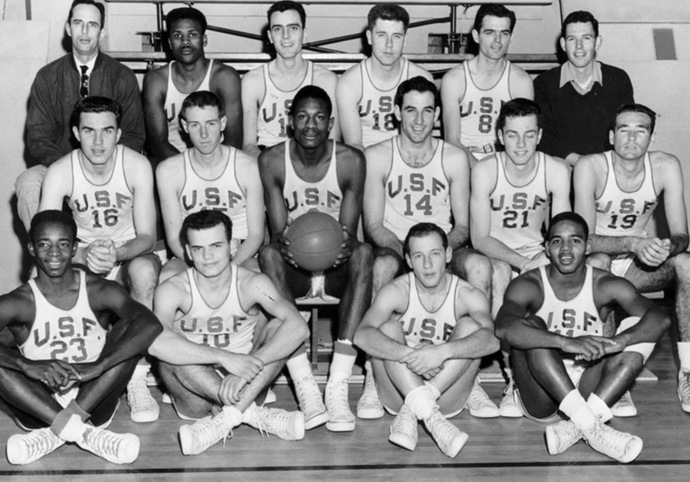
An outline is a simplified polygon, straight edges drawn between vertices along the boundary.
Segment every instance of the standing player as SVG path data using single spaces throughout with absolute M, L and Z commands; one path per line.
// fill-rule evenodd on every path
M 337 76 L 329 70 L 304 59 L 302 55 L 302 46 L 307 36 L 305 11 L 303 5 L 290 0 L 274 3 L 268 10 L 268 39 L 275 49 L 276 57 L 268 63 L 247 73 L 242 80 L 242 101 L 244 108 L 244 136 L 243 149 L 249 153 L 258 155 L 261 149 L 283 142 L 289 137 L 289 126 L 288 117 L 291 103 L 296 92 L 306 85 L 316 85 L 322 88 L 334 99 Z M 335 124 L 329 136 L 337 140 L 340 136 L 337 113 L 334 109 Z
M 587 223 L 578 215 L 568 211 L 554 217 L 549 228 L 546 252 L 551 264 L 530 271 L 511 282 L 496 321 L 496 334 L 511 347 L 511 362 L 516 384 L 515 394 L 528 418 L 550 424 L 546 429 L 547 448 L 551 455 L 562 453 L 582 438 L 595 450 L 624 464 L 634 460 L 642 449 L 642 439 L 616 430 L 604 424 L 613 417 L 610 408 L 633 382 L 654 349 L 655 344 L 670 325 L 670 321 L 663 311 L 637 292 L 628 281 L 585 264 L 585 257 L 590 251 Z M 604 320 L 615 305 L 623 309 L 630 317 L 622 321 L 613 337 L 604 337 Z M 559 411 L 568 419 L 562 421 Z
M 104 429 L 110 424 L 119 404 L 119 399 L 138 361 L 161 331 L 160 325 L 150 311 L 130 298 L 118 284 L 73 268 L 72 259 L 77 251 L 77 228 L 71 216 L 60 211 L 42 211 L 32 219 L 28 249 L 37 269 L 37 275 L 27 283 L 0 298 L 0 328 L 10 330 L 18 346 L 18 351 L 0 343 L 0 396 L 21 428 L 29 433 L 10 436 L 7 442 L 7 458 L 11 464 L 28 464 L 52 452 L 67 442 L 73 443 L 113 463 L 131 463 L 138 457 L 140 439 L 132 434 L 117 434 Z
M 181 232 L 182 243 L 194 266 L 163 283 L 156 291 L 155 313 L 164 325 L 193 342 L 234 353 L 235 360 L 228 372 L 218 370 L 214 365 L 197 363 L 185 365 L 160 364 L 160 373 L 180 418 L 198 421 L 180 428 L 180 442 L 184 455 L 198 454 L 225 438 L 235 426 L 245 423 L 286 440 L 298 440 L 304 437 L 304 417 L 302 413 L 266 408 L 253 403 L 279 373 L 287 357 L 308 337 L 308 330 L 294 306 L 280 296 L 267 276 L 238 266 L 231 262 L 232 223 L 225 214 L 213 209 L 190 214 L 184 221 Z M 274 317 L 269 323 L 260 314 L 260 307 Z
M 141 152 L 144 146 L 144 120 L 138 83 L 134 74 L 130 69 L 99 50 L 99 42 L 104 34 L 105 8 L 103 4 L 90 0 L 73 0 L 65 29 L 71 41 L 71 52 L 40 69 L 32 85 L 28 105 L 26 129 L 26 148 L 33 166 L 19 176 L 16 182 L 18 214 L 28 232 L 32 217 L 38 210 L 42 182 L 48 167 L 54 162 L 78 146 L 72 135 L 70 118 L 75 102 L 88 95 L 109 97 L 120 103 L 123 112 L 121 124 L 122 132 L 121 143 L 137 152 Z
M 205 57 L 204 49 L 207 43 L 206 30 L 207 22 L 203 13 L 196 9 L 184 7 L 171 10 L 166 16 L 166 27 L 170 49 L 174 60 L 165 66 L 148 72 L 144 78 L 143 87 L 143 102 L 146 121 L 147 142 L 149 153 L 155 160 L 160 161 L 182 152 L 189 146 L 186 139 L 181 138 L 179 116 L 182 103 L 188 94 L 200 90 L 212 91 L 222 99 L 224 110 L 227 120 L 223 133 L 223 145 L 242 148 L 242 107 L 240 90 L 241 86 L 239 75 L 233 68 Z
M 488 299 L 478 290 L 445 270 L 452 257 L 452 251 L 444 230 L 431 223 L 420 223 L 411 228 L 404 242 L 405 259 L 413 271 L 396 279 L 380 290 L 356 333 L 355 342 L 374 358 L 374 375 L 383 404 L 392 413 L 397 415 L 390 428 L 389 441 L 409 450 L 414 450 L 417 442 L 417 420 L 422 420 L 443 453 L 454 458 L 465 444 L 468 436 L 446 420 L 463 409 L 474 384 L 482 356 L 494 353 L 498 348 L 498 341 L 494 335 Z
M 629 77 L 624 70 L 596 61 L 596 54 L 602 44 L 598 22 L 590 12 L 576 11 L 569 14 L 563 22 L 559 46 L 566 54 L 567 60 L 563 65 L 540 74 L 534 81 L 535 98 L 544 112 L 544 133 L 539 148 L 545 153 L 565 159 L 573 167 L 580 156 L 604 152 L 610 148 L 607 134 L 617 109 L 622 105 L 633 103 L 633 88 Z
M 479 159 L 488 154 L 496 151 L 496 124 L 501 107 L 506 102 L 514 98 L 533 98 L 534 94 L 531 77 L 521 68 L 510 63 L 506 57 L 516 20 L 514 12 L 499 4 L 484 4 L 478 10 L 471 33 L 473 39 L 479 46 L 478 55 L 447 72 L 443 77 L 441 91 L 443 111 L 444 138 L 453 145 L 465 147 Z
M 340 78 L 337 85 L 336 95 L 343 140 L 346 144 L 361 149 L 388 139 L 397 134 L 398 128 L 395 122 L 394 105 L 393 101 L 396 90 L 402 81 L 420 75 L 432 81 L 431 75 L 424 69 L 402 57 L 409 20 L 409 13 L 399 5 L 387 3 L 374 6 L 368 14 L 367 40 L 371 48 L 371 56 L 360 63 L 347 70 Z
M 352 431 L 355 427 L 355 418 L 349 407 L 347 386 L 357 354 L 352 342 L 355 330 L 370 303 L 372 252 L 370 247 L 355 238 L 361 212 L 365 173 L 365 161 L 363 155 L 355 149 L 328 139 L 328 134 L 333 124 L 330 98 L 324 90 L 315 86 L 306 86 L 297 93 L 291 107 L 290 124 L 294 133 L 294 139 L 267 149 L 259 157 L 259 169 L 264 190 L 272 243 L 260 251 L 259 260 L 262 271 L 272 279 L 283 296 L 290 300 L 308 293 L 312 284 L 312 273 L 297 268 L 284 238 L 284 232 L 290 219 L 295 219 L 313 208 L 334 216 L 343 228 L 346 240 L 334 266 L 320 277 L 327 293 L 340 298 L 337 338 L 325 393 L 325 409 L 305 351 L 301 350 L 287 362 L 301 408 L 305 415 L 307 430 L 327 422 L 327 429 L 334 431 Z
M 614 150 L 583 157 L 579 160 L 574 171 L 575 211 L 582 215 L 594 233 L 591 237 L 592 252 L 606 254 L 611 258 L 610 269 L 614 275 L 626 277 L 641 293 L 676 286 L 676 315 L 679 323 L 680 337 L 678 344 L 680 363 L 678 394 L 684 411 L 690 412 L 690 255 L 685 252 L 688 247 L 688 232 L 684 197 L 683 176 L 679 160 L 674 156 L 660 151 L 648 152 L 653 139 L 656 114 L 645 105 L 631 104 L 620 107 L 616 113 L 608 138 Z M 664 199 L 666 219 L 670 233 L 669 238 L 661 239 L 647 234 L 645 229 L 662 194 Z
M 75 257 L 75 263 L 85 266 L 92 272 L 119 281 L 127 287 L 133 298 L 150 309 L 160 268 L 160 260 L 152 252 L 155 240 L 155 211 L 153 193 L 153 177 L 150 163 L 145 157 L 118 143 L 120 136 L 121 109 L 117 102 L 103 97 L 88 97 L 78 102 L 74 109 L 72 117 L 73 132 L 81 147 L 55 162 L 48 170 L 43 187 L 40 210 L 61 209 L 66 198 L 78 227 L 77 236 L 81 243 Z M 142 364 L 136 371 L 128 387 L 128 400 L 133 421 L 148 422 L 158 419 L 159 408 L 145 384 L 148 365 Z
M 182 104 L 180 116 L 182 126 L 194 146 L 162 162 L 156 169 L 156 177 L 162 181 L 157 184 L 168 246 L 175 257 L 166 264 L 161 274 L 162 281 L 185 268 L 184 251 L 179 236 L 182 223 L 189 214 L 205 209 L 213 209 L 225 212 L 233 222 L 232 254 L 234 263 L 239 265 L 250 259 L 256 254 L 264 239 L 265 218 L 262 189 L 256 159 L 233 147 L 224 146 L 220 141 L 227 122 L 221 99 L 210 91 L 198 91 L 189 95 Z
M 470 169 L 467 152 L 432 136 L 432 129 L 440 114 L 440 96 L 433 82 L 419 76 L 402 82 L 395 95 L 395 114 L 400 124 L 400 135 L 366 149 L 367 175 L 365 186 L 364 229 L 376 249 L 373 272 L 375 293 L 382 286 L 404 271 L 403 241 L 409 229 L 421 219 L 435 223 L 447 234 L 452 252 L 451 271 L 466 278 L 468 282 L 487 293 L 491 293 L 491 267 L 488 259 L 464 247 L 469 239 L 468 218 Z M 498 417 L 498 410 L 478 384 L 469 400 L 470 411 L 473 416 Z M 377 394 L 368 387 L 375 385 L 366 383 L 364 393 L 368 396 Z M 365 414 L 364 407 L 357 406 L 361 418 L 374 418 Z M 361 402 L 369 399 L 363 396 Z M 382 407 L 378 413 L 383 416 Z

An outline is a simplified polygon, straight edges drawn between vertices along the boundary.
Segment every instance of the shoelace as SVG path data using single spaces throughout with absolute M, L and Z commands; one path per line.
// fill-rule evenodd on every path
M 106 454 L 113 457 L 117 457 L 119 446 L 122 441 L 122 437 L 119 435 L 111 432 L 103 431 L 88 430 L 85 434 L 84 438 L 86 442 L 98 452 L 102 454 Z
M 349 406 L 347 402 L 347 396 L 348 380 L 344 379 L 331 384 L 330 390 L 327 390 L 328 396 L 328 406 L 337 410 L 349 410 Z
M 690 399 L 690 371 L 683 371 L 680 377 L 680 381 L 679 385 L 682 398 L 685 399 Z
M 213 439 L 217 431 L 224 431 L 223 425 L 224 421 L 222 416 L 216 415 L 205 423 L 192 425 L 194 431 L 197 435 L 196 440 L 200 440 L 205 443 L 209 438 Z M 222 437 L 223 447 L 225 447 L 225 443 L 228 438 L 232 438 L 232 430 L 229 431 Z
M 367 373 L 365 380 L 364 388 L 362 396 L 360 398 L 360 404 L 365 406 L 374 405 L 378 406 L 380 403 L 378 395 L 376 391 L 373 375 Z
M 298 400 L 304 403 L 305 407 L 301 407 L 303 412 L 308 412 L 317 411 L 321 396 L 317 386 L 315 391 L 312 386 L 313 384 L 309 378 L 309 377 L 303 379 L 298 383 L 296 385 L 296 390 L 298 394 Z M 318 392 L 318 401 L 317 398 L 316 392 Z
M 131 403 L 131 408 L 135 410 L 146 408 L 151 404 L 150 398 L 152 398 L 148 389 L 144 381 L 131 383 L 128 387 L 128 392 L 130 396 L 127 401 Z
M 264 408 L 258 410 L 258 420 L 259 430 L 262 435 L 269 436 L 269 428 L 272 428 L 274 434 L 281 438 L 291 438 L 288 427 L 291 423 L 291 414 L 288 412 L 281 409 L 272 409 Z
M 470 399 L 472 404 L 476 404 L 487 405 L 492 402 L 488 396 L 479 384 L 475 384 L 473 388 L 470 393 Z
M 413 439 L 417 438 L 416 437 L 417 419 L 407 408 L 403 408 L 395 419 L 393 424 L 391 428 L 391 433 L 395 432 L 404 434 L 408 436 Z
M 622 432 L 619 432 L 601 423 L 597 423 L 594 431 L 596 439 L 608 448 L 625 453 L 624 449 L 630 441 L 631 437 L 630 435 Z
M 33 458 L 38 454 L 50 451 L 56 444 L 60 440 L 47 431 L 41 430 L 31 433 L 29 437 L 24 437 L 22 441 L 23 441 L 27 448 L 28 458 Z
M 429 429 L 433 434 L 439 446 L 444 447 L 448 447 L 453 439 L 457 434 L 457 429 L 438 412 L 437 412 L 430 418 Z
M 566 443 L 570 443 L 571 440 L 578 439 L 582 436 L 580 429 L 575 426 L 572 422 L 568 421 L 562 421 L 564 422 L 559 422 L 557 431 L 560 435 L 559 440 Z

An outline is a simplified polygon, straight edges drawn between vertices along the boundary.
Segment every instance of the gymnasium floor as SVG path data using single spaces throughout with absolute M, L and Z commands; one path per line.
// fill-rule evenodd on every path
M 0 412 L 0 481 L 12 476 L 21 481 L 66 480 L 130 481 L 141 480 L 187 480 L 200 481 L 223 480 L 404 480 L 569 481 L 690 481 L 689 417 L 681 409 L 675 394 L 676 363 L 670 353 L 670 337 L 666 335 L 647 366 L 660 379 L 656 382 L 638 382 L 632 394 L 640 413 L 636 418 L 614 420 L 614 427 L 640 435 L 646 444 L 642 454 L 634 463 L 623 466 L 595 452 L 581 442 L 560 456 L 549 456 L 544 445 L 543 426 L 525 419 L 475 419 L 464 411 L 452 421 L 470 435 L 468 443 L 454 460 L 444 457 L 420 425 L 419 442 L 416 452 L 409 452 L 387 443 L 388 428 L 393 418 L 387 414 L 382 420 L 366 421 L 360 420 L 354 433 L 331 433 L 323 426 L 308 432 L 301 442 L 285 442 L 274 437 L 262 438 L 256 430 L 246 426 L 235 429 L 233 437 L 198 456 L 181 456 L 177 435 L 178 427 L 185 422 L 178 419 L 169 405 L 161 405 L 161 419 L 155 424 L 133 424 L 124 400 L 110 429 L 119 432 L 131 431 L 141 438 L 141 453 L 133 465 L 121 466 L 110 464 L 72 445 L 66 445 L 30 466 L 10 466 L 3 454 L 7 437 L 20 431 L 6 414 Z M 288 386 L 277 385 L 278 407 L 295 410 L 295 402 Z M 485 382 L 484 387 L 495 402 L 500 400 L 502 384 Z M 361 389 L 361 384 L 351 385 L 350 398 L 353 411 Z M 160 392 L 154 388 L 154 396 L 160 400 Z

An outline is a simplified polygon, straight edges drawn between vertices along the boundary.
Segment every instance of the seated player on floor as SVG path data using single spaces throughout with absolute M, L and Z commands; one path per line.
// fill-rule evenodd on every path
M 234 355 L 234 363 L 224 363 L 222 369 L 201 359 L 196 363 L 172 365 L 163 360 L 159 366 L 161 376 L 179 417 L 185 420 L 197 420 L 194 424 L 181 426 L 180 433 L 182 452 L 186 455 L 199 454 L 226 437 L 232 429 L 243 423 L 286 440 L 298 440 L 304 437 L 304 418 L 302 413 L 266 408 L 255 402 L 282 369 L 286 358 L 296 350 L 308 335 L 307 327 L 295 307 L 281 296 L 267 276 L 233 264 L 231 255 L 232 223 L 221 211 L 207 210 L 191 214 L 184 220 L 181 233 L 182 243 L 194 266 L 170 278 L 159 286 L 155 295 L 155 312 L 164 326 L 199 344 L 225 350 Z M 259 313 L 261 307 L 273 318 L 269 321 Z
M 355 335 L 355 343 L 373 357 L 374 376 L 382 403 L 390 413 L 397 415 L 390 428 L 389 441 L 409 450 L 414 450 L 417 443 L 417 420 L 422 420 L 443 453 L 454 458 L 465 444 L 468 435 L 446 420 L 460 412 L 465 406 L 473 386 L 482 357 L 496 352 L 500 346 L 494 334 L 488 301 L 481 291 L 445 270 L 453 255 L 444 230 L 431 223 L 420 223 L 411 228 L 404 242 L 404 256 L 412 272 L 399 277 L 381 288 Z
M 588 227 L 584 219 L 575 213 L 565 212 L 553 217 L 547 236 L 546 253 L 552 263 L 530 271 L 512 281 L 508 288 L 496 321 L 497 335 L 510 346 L 516 398 L 528 418 L 550 424 L 546 429 L 547 448 L 551 455 L 562 453 L 583 438 L 593 449 L 622 463 L 633 461 L 642 450 L 643 442 L 639 437 L 616 430 L 606 424 L 613 416 L 610 408 L 632 384 L 652 352 L 656 343 L 670 324 L 668 316 L 651 301 L 637 293 L 629 281 L 585 264 L 585 257 L 590 251 Z M 606 316 L 615 307 L 622 309 L 630 316 L 622 321 L 611 337 L 604 332 Z
M 131 463 L 138 457 L 140 440 L 133 434 L 117 434 L 106 430 L 119 406 L 119 400 L 140 358 L 162 329 L 151 312 L 128 296 L 121 286 L 73 267 L 72 262 L 77 250 L 77 228 L 71 215 L 60 211 L 48 210 L 38 213 L 32 220 L 28 249 L 37 269 L 37 275 L 27 283 L 0 298 L 0 329 L 8 328 L 14 337 L 19 351 L 0 343 L 0 397 L 9 409 L 18 425 L 29 433 L 10 436 L 7 442 L 7 460 L 13 464 L 28 464 L 54 451 L 68 441 L 113 463 Z

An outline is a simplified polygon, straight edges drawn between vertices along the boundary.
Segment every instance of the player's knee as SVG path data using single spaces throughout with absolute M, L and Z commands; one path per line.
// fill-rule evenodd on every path
M 134 287 L 155 287 L 158 282 L 158 278 L 161 268 L 161 263 L 158 257 L 154 255 L 147 255 L 134 258 L 128 262 L 127 271 L 130 284 Z
M 258 259 L 262 272 L 266 272 L 267 269 L 275 269 L 280 266 L 284 263 L 282 256 L 278 248 L 275 244 L 269 244 L 261 247 L 258 254 Z
M 683 252 L 676 255 L 668 259 L 674 269 L 675 275 L 677 279 L 686 281 L 690 281 L 690 253 Z
M 401 268 L 400 260 L 395 256 L 388 254 L 377 255 L 373 258 L 373 275 L 375 280 L 382 284 L 391 280 L 392 280 Z
M 43 165 L 39 166 L 35 166 L 22 172 L 17 178 L 15 182 L 15 188 L 17 192 L 17 196 L 21 196 L 30 193 L 36 193 L 40 194 L 40 190 L 47 170 Z
M 492 268 L 493 272 L 492 274 L 493 278 L 501 281 L 507 284 L 511 280 L 513 271 L 511 265 L 503 261 L 499 260 L 494 260 L 492 263 Z
M 492 269 L 491 261 L 485 256 L 479 253 L 472 252 L 465 257 L 464 264 L 464 270 L 468 278 L 490 280 Z
M 586 264 L 599 269 L 610 271 L 611 267 L 611 257 L 604 253 L 593 253 L 588 256 L 586 260 Z
M 367 269 L 371 267 L 374 260 L 374 255 L 372 247 L 366 243 L 358 243 L 352 251 L 350 258 L 351 262 L 355 268 Z

